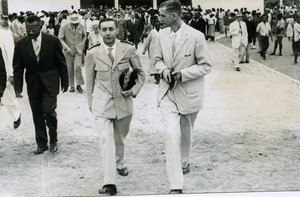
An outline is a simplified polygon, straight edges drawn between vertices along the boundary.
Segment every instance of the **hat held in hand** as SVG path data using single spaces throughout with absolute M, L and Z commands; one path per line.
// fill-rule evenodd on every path
M 125 91 L 129 90 L 137 83 L 135 82 L 138 77 L 137 72 L 137 70 L 135 69 L 131 71 L 129 69 L 125 69 L 127 70 L 123 71 L 119 78 L 119 82 L 122 90 Z

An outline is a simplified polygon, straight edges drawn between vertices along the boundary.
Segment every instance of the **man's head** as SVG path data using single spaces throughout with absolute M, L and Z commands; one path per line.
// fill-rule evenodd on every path
M 103 39 L 104 44 L 111 47 L 112 46 L 115 44 L 117 34 L 118 34 L 119 29 L 117 28 L 117 24 L 115 20 L 109 18 L 105 18 L 101 20 L 99 24 L 100 33 Z
M 161 24 L 158 20 L 154 22 L 154 28 L 158 31 L 159 31 L 161 27 Z
M 237 13 L 236 16 L 236 20 L 239 22 L 242 20 L 243 16 L 241 13 Z
M 31 15 L 27 17 L 25 22 L 26 28 L 26 32 L 29 38 L 32 39 L 36 39 L 39 35 L 41 30 L 42 24 L 41 26 L 41 21 L 39 17 L 35 15 Z
M 92 28 L 94 32 L 98 34 L 99 32 L 99 21 L 98 20 L 94 20 L 92 23 Z
M 161 4 L 160 5 L 159 9 L 160 17 L 161 22 L 163 26 L 163 28 L 172 26 L 175 23 L 179 20 L 181 20 L 181 5 L 179 1 L 175 0 L 170 0 L 166 1 Z
M 263 22 L 265 23 L 267 20 L 267 15 L 265 14 L 263 14 L 262 17 L 261 17 Z

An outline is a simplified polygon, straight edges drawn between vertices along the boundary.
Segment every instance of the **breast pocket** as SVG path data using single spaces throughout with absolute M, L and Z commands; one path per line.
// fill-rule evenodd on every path
M 102 80 L 107 80 L 109 77 L 109 70 L 108 65 L 102 64 L 98 64 L 100 65 L 96 65 L 95 68 L 96 74 L 96 78 Z
M 129 62 L 125 62 L 123 63 L 119 63 L 117 66 L 119 71 L 122 71 L 130 68 L 131 67 Z

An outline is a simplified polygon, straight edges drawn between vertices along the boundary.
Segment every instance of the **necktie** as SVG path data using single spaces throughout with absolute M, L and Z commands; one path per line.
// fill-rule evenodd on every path
M 36 38 L 33 42 L 33 47 L 37 60 L 38 62 L 39 60 L 39 55 L 40 49 L 40 45 L 37 39 Z
M 239 28 L 242 30 L 240 21 L 239 24 Z M 242 35 L 242 32 L 241 33 Z
M 173 58 L 175 56 L 176 46 L 176 42 L 175 44 L 176 38 L 176 34 L 174 33 L 172 37 L 172 54 Z
M 114 48 L 108 48 L 108 55 L 112 63 L 114 62 L 114 58 L 112 54 L 112 49 Z

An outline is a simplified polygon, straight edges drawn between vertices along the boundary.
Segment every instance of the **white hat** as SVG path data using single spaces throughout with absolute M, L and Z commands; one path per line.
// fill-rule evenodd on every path
M 70 23 L 75 24 L 79 23 L 82 19 L 82 16 L 76 13 L 74 13 L 69 16 L 68 17 L 69 22 L 70 20 Z

